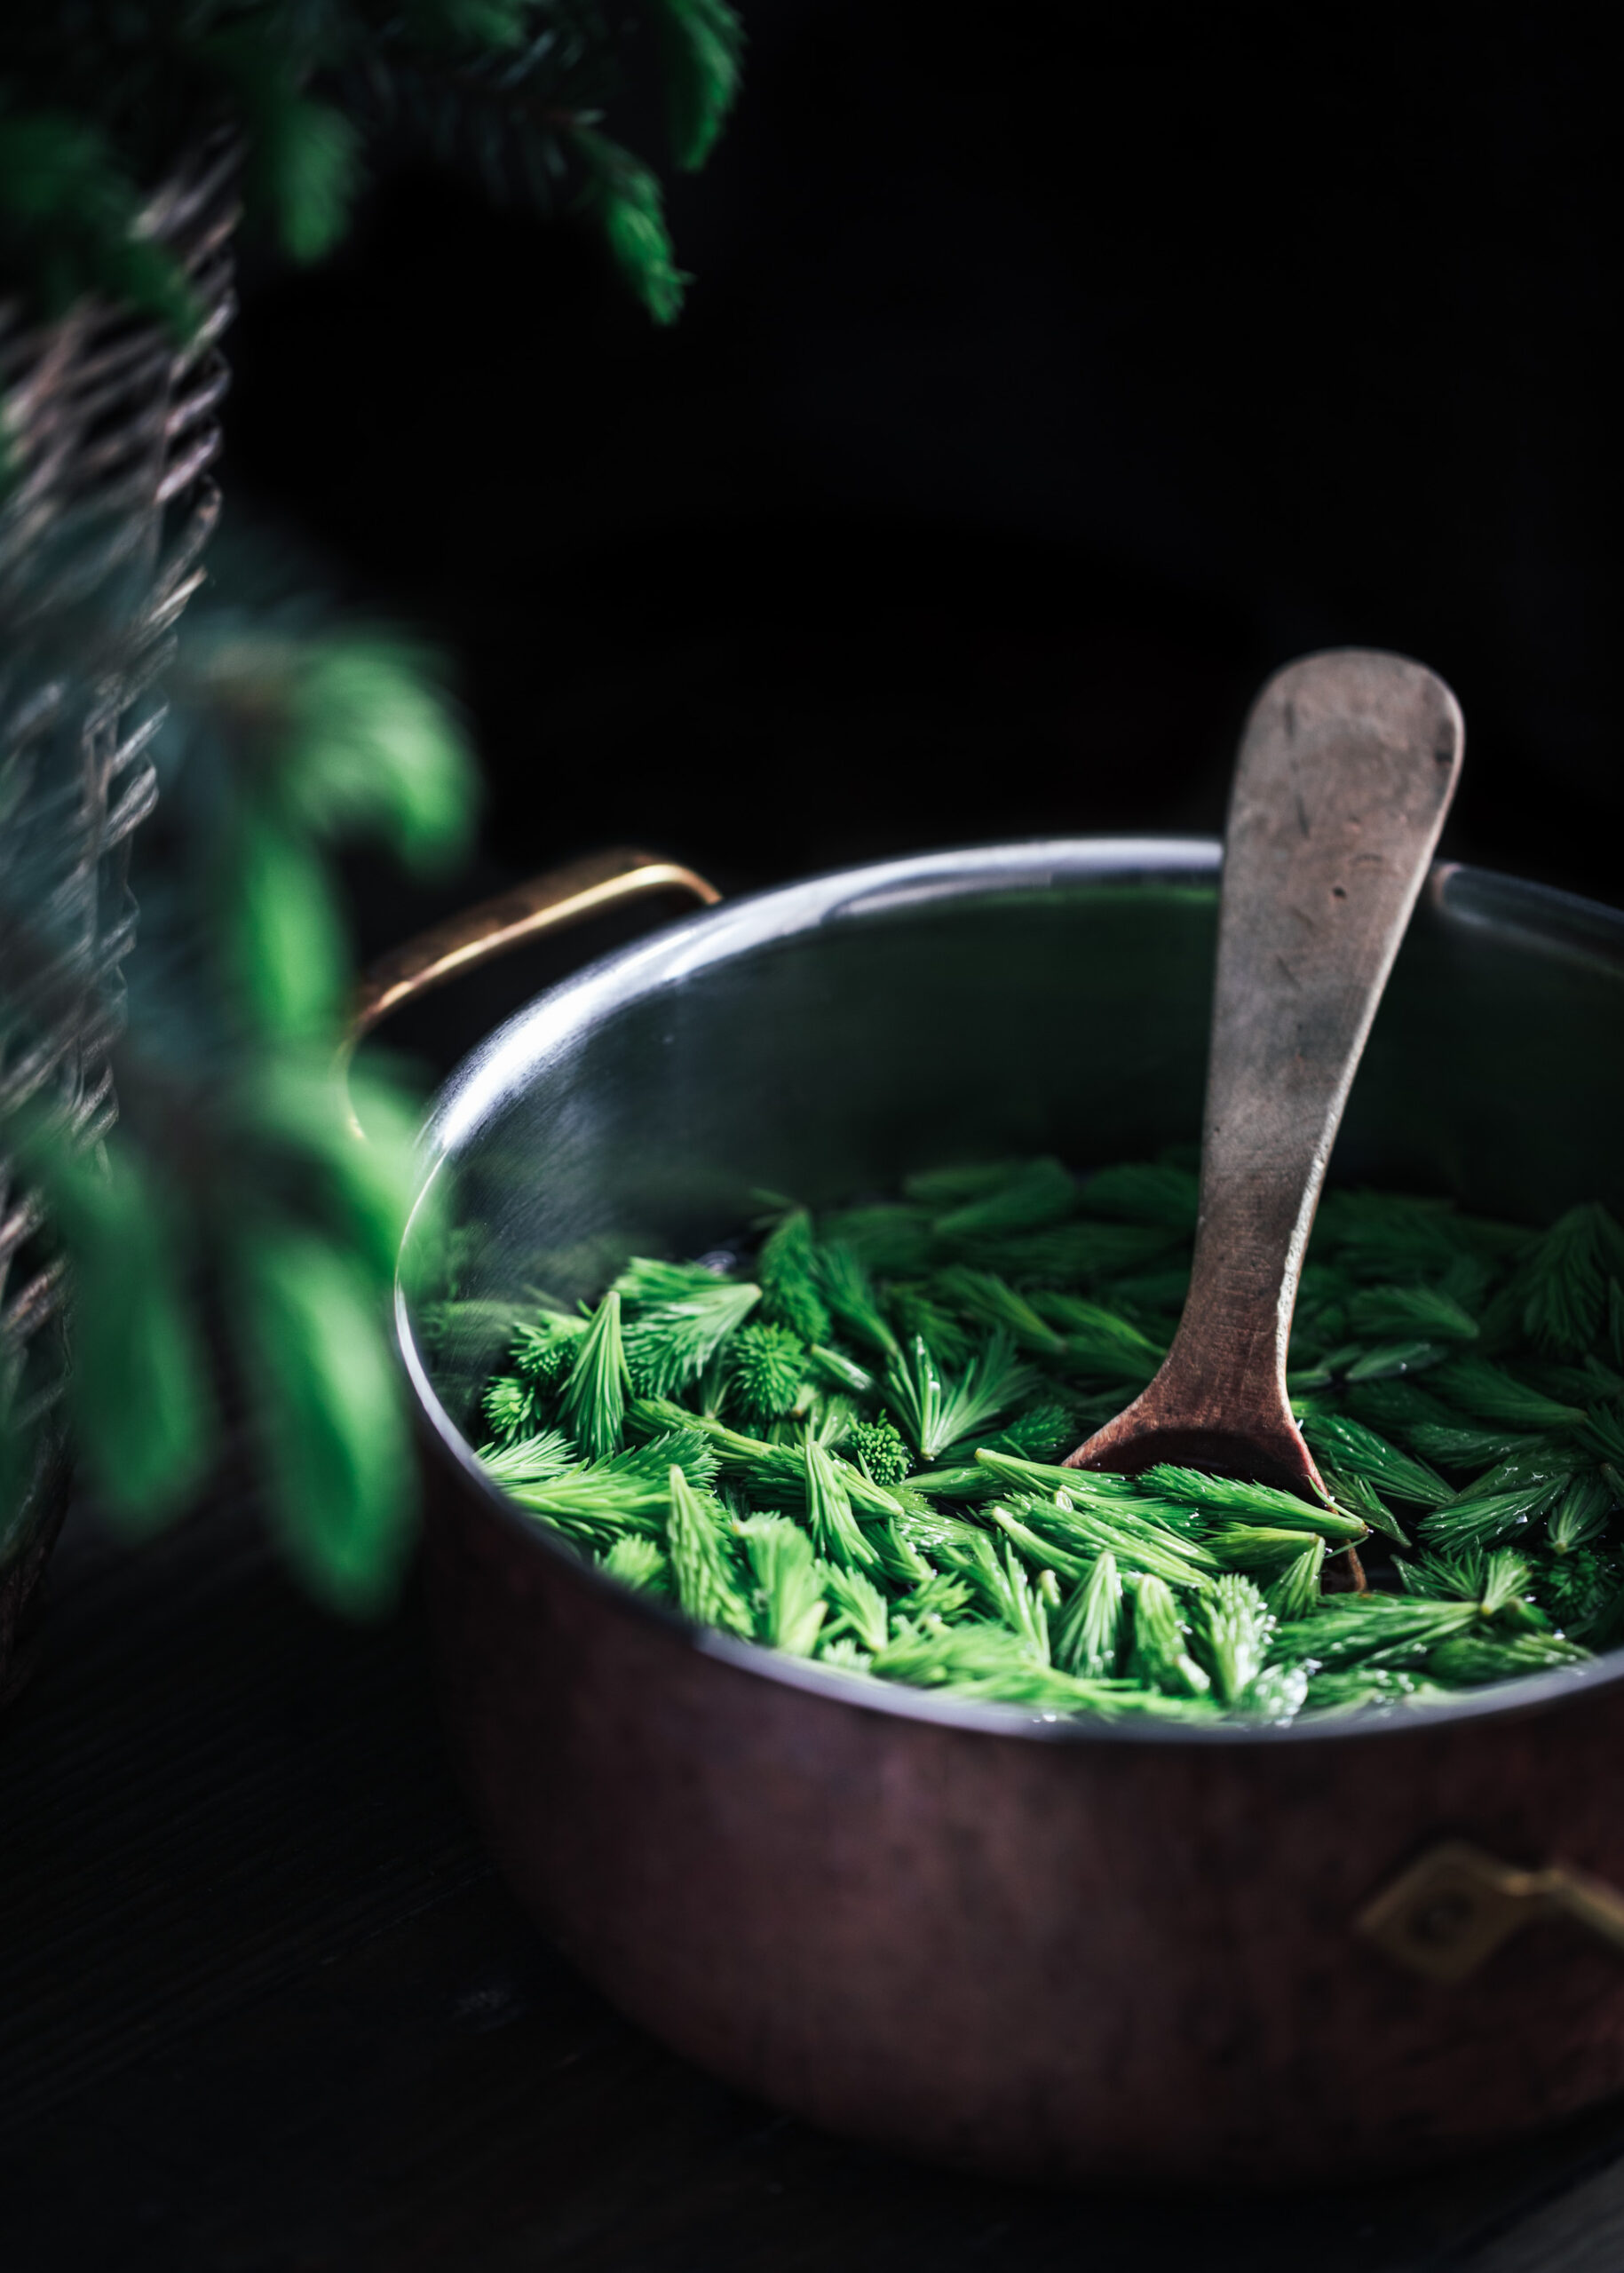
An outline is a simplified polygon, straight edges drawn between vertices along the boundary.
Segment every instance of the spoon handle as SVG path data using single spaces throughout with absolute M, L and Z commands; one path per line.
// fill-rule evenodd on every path
M 1299 1274 L 1329 1153 L 1373 1018 L 1430 862 L 1459 773 L 1464 725 L 1452 692 L 1423 666 L 1388 653 L 1348 650 L 1308 657 L 1280 670 L 1261 693 L 1242 736 L 1227 824 L 1197 1232 L 1191 1286 L 1176 1336 L 1161 1371 L 1140 1400 L 1078 1454 L 1080 1465 L 1117 1466 L 1105 1438 L 1145 1439 L 1144 1461 L 1180 1457 L 1232 1466 L 1246 1445 L 1252 1476 L 1301 1489 L 1319 1481 L 1288 1408 L 1285 1362 Z

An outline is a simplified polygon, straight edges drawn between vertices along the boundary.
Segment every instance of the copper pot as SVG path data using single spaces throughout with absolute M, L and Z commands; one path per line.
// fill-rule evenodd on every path
M 442 1091 L 427 1136 L 431 1175 L 456 1176 L 453 1260 L 409 1240 L 399 1330 L 429 1450 L 428 1595 L 446 1713 L 459 1766 L 502 1868 L 546 1931 L 624 2012 L 715 2074 L 823 2126 L 907 2151 L 1014 2175 L 1275 2181 L 1422 2163 L 1554 2121 L 1624 2084 L 1624 1825 L 1615 1778 L 1624 1744 L 1620 1659 L 1490 1691 L 1417 1716 L 1281 1729 L 1107 1727 L 943 1699 L 741 1645 L 606 1583 L 487 1484 L 468 1446 L 478 1390 L 528 1287 L 594 1295 L 626 1252 L 701 1253 L 749 1218 L 757 1185 L 828 1203 L 947 1160 L 1048 1150 L 1087 1168 L 1198 1131 L 1220 852 L 1211 842 L 1080 842 L 997 847 L 848 870 L 694 915 L 547 993 L 479 1047 Z M 1620 1205 L 1624 916 L 1530 884 L 1446 866 L 1434 871 L 1378 1019 L 1337 1149 L 1334 1176 L 1453 1194 L 1470 1208 L 1537 1222 L 1584 1198 Z M 373 1002 L 649 880 L 630 855 L 447 934 L 386 975 Z

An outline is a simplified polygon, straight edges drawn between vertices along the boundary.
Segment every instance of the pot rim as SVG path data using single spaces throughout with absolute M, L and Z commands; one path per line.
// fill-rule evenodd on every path
M 419 1141 L 424 1178 L 402 1243 L 403 1256 L 434 1183 L 474 1134 L 521 1086 L 533 1086 L 580 1029 L 635 997 L 796 932 L 938 901 L 1081 881 L 1211 884 L 1222 867 L 1218 839 L 1141 836 L 1028 840 L 867 863 L 777 885 L 703 909 L 595 960 L 516 1012 L 467 1053 L 437 1093 Z M 1404 1739 L 1465 1722 L 1548 1713 L 1624 1681 L 1624 1646 L 1586 1665 L 1494 1685 L 1446 1704 L 1403 1707 L 1321 1722 L 1185 1723 L 1038 1714 L 1019 1706 L 941 1696 L 738 1641 L 615 1581 L 527 1516 L 487 1475 L 432 1388 L 416 1337 L 401 1269 L 397 1271 L 393 1313 L 400 1351 L 431 1446 L 511 1536 L 625 1614 L 650 1621 L 741 1673 L 860 1710 L 1002 1737 L 1053 1743 L 1224 1746 Z M 1423 891 L 1429 904 L 1457 921 L 1624 973 L 1624 912 L 1551 887 L 1459 863 L 1435 862 Z

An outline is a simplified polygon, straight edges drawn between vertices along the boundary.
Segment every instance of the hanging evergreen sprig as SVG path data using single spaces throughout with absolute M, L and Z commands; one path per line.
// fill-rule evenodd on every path
M 659 31 L 665 64 L 669 129 L 674 158 L 679 169 L 689 172 L 702 168 L 712 151 L 737 98 L 740 88 L 744 36 L 739 18 L 725 0 L 648 0 Z
M 392 1355 L 388 1304 L 416 1180 L 414 1106 L 397 1081 L 370 1068 L 345 1081 L 336 1068 L 348 1011 L 349 963 L 329 855 L 343 840 L 370 836 L 422 873 L 454 855 L 471 820 L 473 772 L 457 723 L 422 653 L 363 628 L 340 629 L 317 603 L 275 604 L 254 620 L 208 596 L 194 606 L 170 675 L 170 713 L 151 745 L 163 789 L 153 867 L 135 869 L 143 903 L 142 951 L 130 966 L 130 1034 L 117 1062 L 123 1116 L 105 1139 L 106 1165 L 74 1158 L 48 1123 L 6 1130 L 49 1199 L 75 1288 L 76 1362 L 70 1381 L 76 1450 L 111 1513 L 138 1528 L 173 1514 L 197 1484 L 217 1437 L 216 1366 L 226 1362 L 272 1518 L 295 1567 L 314 1592 L 340 1610 L 362 1612 L 388 1601 L 409 1542 L 415 1475 L 402 1382 Z M 529 1434 L 545 1417 L 519 1379 L 492 1410 L 498 1434 Z M 226 586 L 242 570 L 228 543 L 221 555 Z
M 56 318 L 86 293 L 129 305 L 154 318 L 178 339 L 190 336 L 200 313 L 186 277 L 177 263 L 139 231 L 140 198 L 100 123 L 51 103 L 23 109 L 16 83 L 0 83 L 0 290 L 27 289 L 41 318 Z M 0 438 L 0 477 L 4 473 L 4 442 Z M 4 71 L 4 44 L 0 38 L 0 71 Z
M 7 1132 L 23 1169 L 43 1189 L 74 1267 L 80 1319 L 68 1391 L 76 1438 L 89 1480 L 110 1510 L 134 1531 L 150 1529 L 178 1511 L 201 1480 L 218 1435 L 203 1336 L 187 1285 L 194 1262 L 192 1230 L 159 1164 L 148 1164 L 139 1147 L 115 1135 L 102 1165 L 69 1147 L 51 1119 L 31 1114 Z M 16 1489 L 27 1476 L 10 1473 L 11 1430 L 0 1425 L 0 1483 Z M 11 1493 L 0 1490 L 0 1545 L 4 1544 Z
M 674 261 L 657 174 L 603 130 L 604 112 L 619 87 L 621 51 L 636 21 L 613 19 L 595 0 L 419 0 L 383 14 L 362 0 L 124 0 L 118 9 L 16 7 L 0 16 L 0 287 L 20 291 L 46 317 L 94 290 L 186 333 L 196 317 L 184 273 L 136 226 L 144 197 L 200 134 L 229 123 L 241 131 L 250 215 L 293 260 L 320 259 L 345 234 L 372 146 L 420 147 L 440 163 L 463 168 L 491 195 L 549 213 L 570 197 L 593 212 L 615 263 L 656 322 L 676 318 L 687 280 Z M 684 171 L 709 158 L 739 92 L 744 35 L 727 0 L 646 0 L 662 61 L 673 162 Z
M 677 267 L 664 216 L 663 194 L 657 175 L 632 153 L 582 121 L 568 129 L 570 145 L 583 165 L 587 178 L 582 195 L 582 206 L 595 215 L 611 254 L 624 278 L 657 324 L 669 325 L 680 313 L 691 275 Z

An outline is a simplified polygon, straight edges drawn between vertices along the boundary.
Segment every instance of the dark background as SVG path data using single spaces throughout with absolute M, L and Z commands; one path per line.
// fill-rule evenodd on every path
M 311 542 L 341 595 L 423 630 L 453 659 L 491 785 L 481 854 L 444 904 L 593 844 L 636 837 L 687 856 L 732 889 L 848 859 L 1035 831 L 1216 829 L 1236 733 L 1258 680 L 1305 647 L 1354 640 L 1400 646 L 1445 672 L 1468 713 L 1468 767 L 1446 849 L 1617 901 L 1620 814 L 1612 675 L 1618 330 L 1611 222 L 1617 95 L 1601 11 L 984 4 L 978 15 L 923 0 L 744 0 L 753 45 L 746 101 L 710 171 L 672 200 L 679 255 L 699 278 L 679 327 L 652 329 L 578 227 L 495 218 L 475 194 L 419 172 L 387 176 L 342 259 L 302 277 L 249 260 L 228 424 L 229 492 Z M 1 1759 L 0 1825 L 28 1825 L 0 1891 L 0 2008 L 8 2012 L 0 2210 L 20 2273 L 387 2269 L 387 2273 L 866 2273 L 1244 2267 L 1251 2273 L 1601 2273 L 1624 2262 L 1618 2109 L 1430 2179 L 1275 2200 L 1064 2197 L 905 2168 L 742 2102 L 623 2024 L 545 1947 L 491 1877 L 440 1760 L 416 1615 L 353 1635 L 291 1594 L 248 1506 L 226 1500 L 132 1561 L 79 1523 L 56 1562 L 51 1643 Z M 353 875 L 363 949 L 408 929 L 428 900 L 361 867 Z M 648 150 L 657 114 L 639 77 L 611 128 Z
M 1216 830 L 1247 701 L 1272 666 L 1313 645 L 1365 642 L 1407 650 L 1449 677 L 1468 716 L 1468 766 L 1446 851 L 1616 899 L 1620 791 L 1613 713 L 1618 313 L 1611 229 L 1614 87 L 1599 15 L 1559 10 L 1010 4 L 970 11 L 921 0 L 745 0 L 751 44 L 745 101 L 709 171 L 673 193 L 677 255 L 697 277 L 682 321 L 661 333 L 632 305 L 581 225 L 496 215 L 472 188 L 421 170 L 385 171 L 344 256 L 312 274 L 250 263 L 227 430 L 231 490 L 315 541 L 340 591 L 426 632 L 451 656 L 489 778 L 483 859 L 460 892 L 628 838 L 685 856 L 732 889 L 868 855 L 1042 832 Z M 362 946 L 398 935 L 423 904 L 359 876 Z M 657 154 L 659 111 L 634 44 L 630 88 L 610 128 Z

